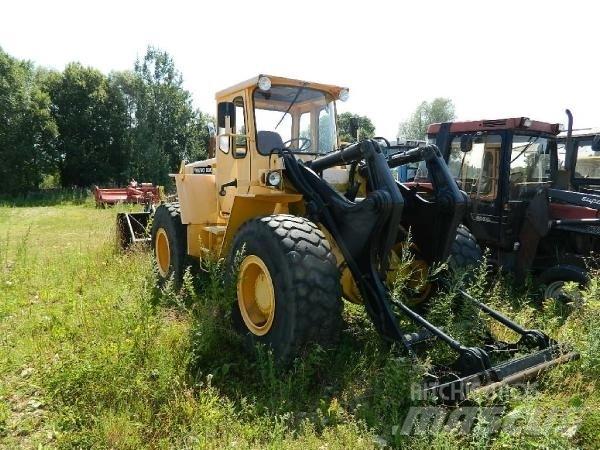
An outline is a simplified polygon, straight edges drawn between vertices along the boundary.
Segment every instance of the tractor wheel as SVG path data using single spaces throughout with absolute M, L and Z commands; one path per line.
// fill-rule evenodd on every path
M 557 265 L 542 272 L 538 278 L 539 283 L 544 286 L 544 300 L 553 299 L 566 304 L 577 300 L 577 298 L 573 298 L 564 291 L 564 285 L 569 282 L 574 282 L 578 283 L 580 287 L 584 287 L 589 280 L 588 276 L 585 270 L 577 266 L 571 265 Z
M 340 276 L 335 257 L 325 236 L 313 223 L 302 217 L 282 214 L 253 219 L 241 226 L 232 242 L 228 264 L 233 273 L 237 268 L 237 301 L 233 306 L 233 324 L 244 337 L 247 344 L 262 343 L 271 348 L 277 361 L 284 364 L 291 362 L 307 344 L 315 343 L 327 348 L 336 344 L 341 330 L 342 321 L 341 314 L 342 310 Z
M 158 276 L 158 286 L 163 287 L 168 280 L 172 278 L 174 287 L 177 289 L 181 286 L 185 269 L 187 242 L 187 237 L 186 228 L 181 222 L 180 212 L 178 203 L 160 205 L 156 210 L 153 219 L 151 234 L 151 239 L 157 266 Z
M 451 247 L 448 263 L 449 270 L 455 273 L 476 267 L 481 263 L 483 257 L 481 249 L 474 236 L 467 227 L 462 224 L 458 226 L 456 237 Z

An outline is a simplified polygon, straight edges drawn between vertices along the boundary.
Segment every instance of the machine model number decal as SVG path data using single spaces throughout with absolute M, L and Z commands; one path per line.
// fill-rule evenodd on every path
M 585 196 L 587 197 L 582 197 L 582 199 L 581 200 L 588 203 L 598 205 L 600 205 L 600 199 L 592 198 Z
M 477 222 L 494 223 L 499 223 L 499 220 L 493 220 L 495 219 L 491 216 L 476 214 L 471 214 L 472 220 L 473 220 Z
M 212 167 L 210 166 L 202 166 L 200 167 L 194 167 L 193 172 L 195 174 L 212 174 Z

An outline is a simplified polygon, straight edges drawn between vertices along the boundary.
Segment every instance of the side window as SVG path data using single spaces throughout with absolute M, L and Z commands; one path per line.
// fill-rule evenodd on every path
M 536 193 L 539 188 L 550 182 L 550 156 L 548 146 L 548 139 L 537 136 L 528 136 L 514 135 L 513 140 L 510 164 L 510 189 L 509 200 L 520 200 L 530 198 Z
M 334 119 L 329 108 L 324 108 L 319 113 L 318 145 L 317 150 L 322 153 L 327 153 L 335 149 L 336 143 Z
M 563 170 L 565 169 L 566 161 L 566 146 L 565 142 L 557 142 L 557 148 L 558 166 L 558 170 Z
M 306 112 L 301 114 L 299 122 L 299 137 L 302 138 L 312 139 L 311 132 L 311 116 L 310 112 Z
M 462 152 L 460 148 L 461 137 L 457 136 L 452 141 L 449 162 L 449 169 L 459 185 L 461 189 L 468 193 L 472 198 L 478 198 L 482 200 L 491 201 L 495 200 L 498 193 L 498 182 L 501 140 L 500 135 L 482 135 L 473 138 L 473 145 L 471 150 L 467 152 Z
M 247 152 L 247 143 L 246 134 L 247 134 L 245 122 L 245 111 L 243 98 L 241 96 L 235 98 L 233 102 L 235 106 L 236 112 L 235 143 L 234 150 L 234 157 L 244 157 Z
M 575 178 L 592 178 L 596 179 L 600 178 L 600 152 L 592 150 L 592 138 L 584 140 L 580 141 L 577 145 L 578 149 L 577 155 L 577 159 L 575 167 Z

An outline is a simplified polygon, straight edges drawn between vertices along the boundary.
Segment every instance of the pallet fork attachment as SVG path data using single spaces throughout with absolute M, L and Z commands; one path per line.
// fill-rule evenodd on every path
M 464 211 L 465 197 L 452 178 L 438 148 L 432 145 L 410 150 L 388 162 L 376 141 L 366 140 L 305 163 L 299 162 L 291 152 L 281 151 L 287 175 L 294 186 L 306 198 L 307 212 L 311 219 L 324 225 L 336 241 L 357 283 L 369 315 L 376 328 L 384 338 L 400 344 L 413 357 L 418 344 L 436 339 L 447 345 L 459 355 L 452 367 L 452 373 L 434 379 L 425 385 L 425 393 L 436 395 L 442 401 L 462 401 L 475 389 L 492 389 L 502 385 L 526 380 L 555 365 L 576 359 L 578 355 L 567 350 L 540 331 L 525 329 L 507 317 L 475 299 L 463 290 L 458 293 L 471 302 L 484 313 L 521 336 L 518 342 L 511 344 L 491 340 L 482 348 L 465 346 L 400 301 L 393 298 L 385 282 L 391 249 L 401 223 L 405 200 L 388 167 L 406 162 L 425 161 L 436 192 L 440 193 L 436 199 L 440 206 L 435 214 L 445 214 L 443 221 L 451 225 L 446 234 L 453 238 Z M 360 202 L 350 201 L 332 189 L 318 174 L 326 169 L 341 164 L 358 164 L 368 183 L 367 196 Z M 442 263 L 447 258 L 451 241 L 442 238 L 437 247 L 437 254 Z M 410 333 L 400 328 L 398 313 L 419 327 L 419 331 Z M 492 357 L 498 354 L 519 354 L 528 353 L 504 362 L 492 365 Z

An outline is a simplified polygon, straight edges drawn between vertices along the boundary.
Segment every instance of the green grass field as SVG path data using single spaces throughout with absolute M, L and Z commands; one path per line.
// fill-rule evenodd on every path
M 154 290 L 152 257 L 143 251 L 122 255 L 114 249 L 114 209 L 98 210 L 88 203 L 32 207 L 0 207 L 0 446 L 7 448 L 318 448 L 329 449 L 397 447 L 426 449 L 449 448 L 599 448 L 600 439 L 600 279 L 595 277 L 582 305 L 575 305 L 568 315 L 556 305 L 537 306 L 527 291 L 513 291 L 500 282 L 485 292 L 486 299 L 528 325 L 540 327 L 581 352 L 581 359 L 550 372 L 529 391 L 514 389 L 489 397 L 476 397 L 469 405 L 480 419 L 464 433 L 453 426 L 405 435 L 402 428 L 411 408 L 425 405 L 410 394 L 423 369 L 381 341 L 359 307 L 345 306 L 345 327 L 339 349 L 327 352 L 315 348 L 288 370 L 279 370 L 266 350 L 245 351 L 228 326 L 229 300 L 216 275 L 200 281 L 189 276 L 182 292 Z M 431 315 L 447 328 L 462 336 L 474 328 L 466 313 L 448 314 L 452 298 L 439 294 Z M 503 421 L 497 430 L 488 427 L 484 415 L 495 407 Z M 428 356 L 443 358 L 443 351 L 434 348 Z

